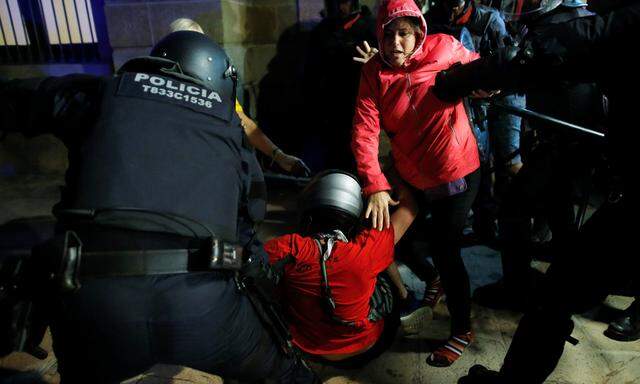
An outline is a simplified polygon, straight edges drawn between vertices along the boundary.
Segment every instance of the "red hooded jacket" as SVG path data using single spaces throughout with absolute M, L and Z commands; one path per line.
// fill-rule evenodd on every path
M 377 23 L 378 46 L 383 47 L 383 28 L 396 18 L 407 16 L 419 18 L 422 24 L 423 38 L 416 41 L 416 48 L 411 57 L 406 60 L 402 68 L 394 68 L 385 62 L 382 51 L 363 67 L 353 124 L 352 147 L 366 195 L 391 188 L 380 167 L 378 160 L 379 133 L 381 126 L 390 137 L 395 165 L 401 177 L 416 188 L 427 189 L 464 177 L 479 167 L 479 159 L 476 141 L 472 131 L 462 102 L 447 103 L 440 100 L 431 92 L 437 73 L 450 67 L 457 62 L 466 63 L 477 59 L 479 55 L 464 48 L 461 43 L 451 36 L 442 34 L 428 35 L 425 20 L 413 0 L 388 0 L 381 3 Z

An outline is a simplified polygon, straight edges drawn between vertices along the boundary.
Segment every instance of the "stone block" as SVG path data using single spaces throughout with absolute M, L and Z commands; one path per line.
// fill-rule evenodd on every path
M 274 6 L 264 5 L 248 5 L 240 3 L 228 2 L 226 7 L 223 6 L 224 41 L 232 43 L 245 43 L 249 44 L 272 43 L 276 41 L 278 36 L 277 26 L 276 9 Z
M 295 4 L 286 4 L 275 7 L 276 21 L 276 27 L 275 36 L 277 41 L 284 32 L 289 28 L 293 26 L 297 23 L 297 9 Z
M 143 3 L 114 3 L 105 5 L 105 9 L 110 43 L 113 48 L 151 46 L 153 40 L 149 20 L 148 6 Z
M 245 55 L 244 62 L 245 71 L 244 84 L 257 84 L 267 72 L 267 67 L 269 63 L 276 54 L 276 44 L 264 44 L 262 45 L 256 45 L 248 47 Z
M 183 17 L 193 19 L 202 27 L 206 34 L 215 41 L 222 42 L 221 8 L 219 0 L 204 0 L 202 1 L 194 1 L 160 2 L 156 1 L 148 3 L 149 17 L 152 39 L 154 44 L 167 34 L 169 33 L 169 26 L 171 22 L 178 18 Z

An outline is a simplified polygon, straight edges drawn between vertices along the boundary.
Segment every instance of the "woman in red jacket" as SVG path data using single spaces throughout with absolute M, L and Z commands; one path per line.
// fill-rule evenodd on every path
M 476 193 L 479 177 L 479 160 L 477 146 L 462 102 L 448 103 L 439 100 L 431 91 L 437 73 L 457 63 L 468 63 L 479 56 L 467 50 L 454 38 L 444 34 L 427 35 L 426 23 L 413 0 L 389 0 L 382 3 L 379 10 L 377 30 L 381 52 L 363 67 L 354 120 L 352 147 L 368 201 L 366 216 L 372 218 L 373 226 L 378 228 L 389 227 L 389 205 L 397 205 L 390 195 L 391 186 L 382 172 L 378 159 L 379 130 L 383 128 L 391 140 L 393 157 L 396 169 L 404 181 L 413 187 L 416 196 L 422 207 L 428 202 L 434 225 L 433 259 L 440 276 L 451 315 L 451 338 L 428 357 L 427 363 L 437 366 L 450 366 L 473 339 L 470 320 L 470 296 L 469 279 L 461 257 L 460 243 L 466 217 Z

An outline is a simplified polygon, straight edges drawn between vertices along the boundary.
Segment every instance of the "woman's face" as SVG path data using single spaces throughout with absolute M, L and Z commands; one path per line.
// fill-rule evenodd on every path
M 408 21 L 403 18 L 400 18 L 393 21 L 385 27 L 384 31 L 383 48 L 383 53 L 387 61 L 394 67 L 400 67 L 404 64 L 405 60 L 411 56 L 416 47 L 416 35 L 413 26 Z

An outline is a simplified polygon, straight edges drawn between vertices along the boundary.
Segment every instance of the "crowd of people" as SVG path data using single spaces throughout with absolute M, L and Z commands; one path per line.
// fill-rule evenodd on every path
M 27 281 L 46 291 L 29 297 L 40 306 L 51 329 L 63 382 L 115 382 L 140 373 L 157 363 L 179 364 L 239 380 L 273 379 L 288 383 L 313 383 L 319 380 L 305 360 L 345 367 L 361 367 L 381 354 L 392 344 L 407 308 L 433 308 L 444 296 L 450 316 L 450 338 L 430 352 L 425 363 L 437 367 L 451 367 L 473 341 L 470 281 L 460 250 L 470 239 L 463 234 L 472 211 L 473 241 L 501 249 L 503 280 L 478 289 L 473 297 L 479 305 L 525 312 L 501 372 L 475 366 L 461 383 L 542 383 L 553 370 L 572 331 L 571 314 L 599 303 L 613 288 L 633 287 L 637 262 L 623 256 L 631 237 L 626 223 L 634 206 L 624 128 L 631 122 L 618 71 L 600 72 L 593 68 L 616 68 L 605 60 L 630 39 L 640 11 L 636 0 L 595 13 L 579 0 L 531 0 L 502 2 L 382 0 L 376 17 L 356 0 L 328 0 L 324 19 L 312 33 L 307 85 L 314 120 L 310 128 L 323 133 L 317 143 L 328 169 L 317 173 L 300 194 L 298 231 L 261 243 L 254 226 L 265 216 L 264 179 L 253 148 L 295 176 L 311 176 L 303 159 L 282 152 L 244 112 L 237 99 L 238 76 L 227 54 L 191 20 L 179 18 L 147 57 L 131 59 L 111 79 L 82 75 L 0 82 L 1 129 L 33 135 L 52 131 L 69 146 L 70 165 L 62 201 L 53 209 L 58 221 L 54 238 L 35 247 Z M 549 272 L 541 278 L 531 267 L 533 221 L 547 223 L 552 235 Z M 618 341 L 640 339 L 640 318 L 637 301 L 605 333 Z M 395 260 L 400 258 L 427 285 L 423 297 L 416 299 L 404 284 Z M 544 115 L 605 131 L 609 146 L 578 132 L 558 129 Z M 600 192 L 606 200 L 587 223 L 574 208 Z M 605 166 L 610 180 L 604 191 L 594 191 L 595 170 Z M 389 138 L 392 160 L 381 164 L 379 154 L 381 131 Z M 428 241 L 432 263 L 410 245 L 415 240 Z M 544 116 L 524 123 L 518 115 L 529 108 Z M 614 254 L 616 261 L 599 268 L 597 254 Z M 541 357 L 535 364 L 525 357 L 533 353 Z

